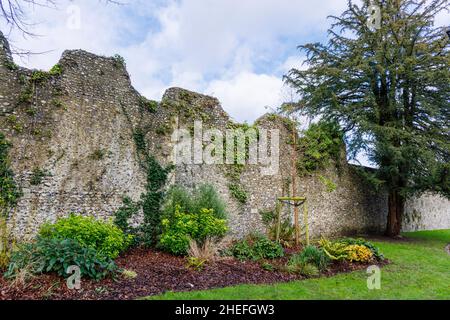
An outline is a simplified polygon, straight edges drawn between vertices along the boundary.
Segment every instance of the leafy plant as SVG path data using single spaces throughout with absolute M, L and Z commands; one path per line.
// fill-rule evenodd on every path
M 361 245 L 367 247 L 371 251 L 373 255 L 376 259 L 381 261 L 384 260 L 384 255 L 380 252 L 378 247 L 377 247 L 371 242 L 361 238 L 357 239 L 350 238 L 346 238 L 339 241 L 348 245 Z
M 4 64 L 6 68 L 12 71 L 15 71 L 19 69 L 19 66 L 13 62 L 11 61 L 5 61 Z
M 18 102 L 19 104 L 24 103 L 31 103 L 33 99 L 33 90 L 31 86 L 29 85 L 28 85 L 21 91 L 18 98 Z
M 180 211 L 180 208 L 177 208 L 173 220 L 165 219 L 162 220 L 163 232 L 160 238 L 160 246 L 164 249 L 176 255 L 183 255 L 188 252 L 190 240 L 192 239 L 203 245 L 208 238 L 219 238 L 224 236 L 227 230 L 226 221 L 215 217 L 212 209 L 202 209 L 196 213 L 184 213 Z
M 291 273 L 297 273 L 307 277 L 310 277 L 319 275 L 320 271 L 318 267 L 313 263 L 308 261 L 309 260 L 307 256 L 299 254 L 295 255 L 293 255 L 288 262 L 287 267 L 287 271 Z
M 344 260 L 348 259 L 347 244 L 338 241 L 334 242 L 328 240 L 324 238 L 322 238 L 319 242 L 319 244 L 324 251 L 329 257 L 330 259 L 335 260 Z
M 373 255 L 370 249 L 363 245 L 350 245 L 346 247 L 346 249 L 348 253 L 348 260 L 350 261 L 363 262 L 368 262 L 372 259 Z
M 159 105 L 157 101 L 151 100 L 148 99 L 142 96 L 141 95 L 139 102 L 140 107 L 141 107 L 145 110 L 150 111 L 148 112 L 153 113 L 157 111 Z
M 26 269 L 32 274 L 36 274 L 54 272 L 63 277 L 68 277 L 67 268 L 72 265 L 77 265 L 80 269 L 81 276 L 86 276 L 93 279 L 99 280 L 111 273 L 117 272 L 117 267 L 111 259 L 98 253 L 94 248 L 84 246 L 74 239 L 63 239 L 51 238 L 53 239 L 38 238 L 36 242 L 23 244 L 11 255 L 11 261 L 5 274 L 5 278 L 14 278 L 19 275 L 21 270 Z
M 129 197 L 123 197 L 123 205 L 115 212 L 114 217 L 114 222 L 124 233 L 129 234 L 136 234 L 137 230 L 129 225 L 128 220 L 133 216 L 139 212 L 141 204 L 135 202 Z
M 202 243 L 200 243 L 196 241 L 191 239 L 189 243 L 189 247 L 188 254 L 189 257 L 193 257 L 204 260 L 207 262 L 214 260 L 217 255 L 218 251 L 215 242 L 209 238 L 208 238 Z
M 202 208 L 212 209 L 215 217 L 219 219 L 226 219 L 227 215 L 225 204 L 216 191 L 213 186 L 205 184 L 201 185 L 192 192 L 188 192 L 186 188 L 176 185 L 171 187 L 171 188 L 167 193 L 163 207 L 163 218 L 171 220 L 175 214 L 177 206 L 179 206 L 179 210 L 183 212 L 199 212 Z
M 132 270 L 125 269 L 121 271 L 122 275 L 125 279 L 135 279 L 137 277 L 137 273 L 136 272 Z
M 125 64 L 125 59 L 120 55 L 119 54 L 115 54 L 113 57 L 113 63 L 116 68 L 123 67 L 125 67 L 126 63 Z
M 274 210 L 267 210 L 265 211 L 261 211 L 260 213 L 262 221 L 265 226 L 267 230 L 268 237 L 272 240 L 276 240 L 277 230 L 277 218 L 276 214 Z M 292 224 L 289 218 L 283 218 L 280 224 L 280 229 L 279 238 L 280 242 L 286 247 L 290 247 L 290 243 L 294 238 L 295 232 L 295 228 Z
M 244 204 L 247 202 L 248 198 L 248 194 L 246 190 L 242 187 L 242 185 L 236 183 L 232 183 L 228 185 L 228 187 L 230 191 L 232 196 L 242 204 Z
M 240 260 L 250 260 L 271 259 L 275 259 L 284 256 L 284 252 L 283 248 L 279 243 L 269 240 L 266 236 L 259 234 L 251 234 L 245 238 L 234 243 L 230 249 L 230 253 L 235 257 Z
M 306 263 L 310 263 L 316 266 L 319 270 L 320 271 L 322 271 L 326 269 L 330 263 L 330 259 L 324 251 L 323 249 L 315 247 L 316 246 L 311 246 L 306 246 L 302 251 L 301 253 L 297 254 L 298 258 L 299 261 L 303 261 Z
M 11 208 L 15 207 L 22 193 L 19 187 L 16 183 L 14 179 L 14 174 L 10 166 L 9 151 L 12 146 L 10 142 L 6 140 L 4 133 L 0 133 L 0 217 L 7 217 Z
M 41 184 L 42 180 L 48 175 L 45 171 L 39 168 L 34 168 L 31 175 L 30 180 L 30 184 L 33 185 L 37 185 Z
M 82 247 L 87 247 L 95 249 L 98 253 L 112 259 L 116 257 L 131 244 L 133 238 L 131 235 L 127 235 L 113 223 L 97 220 L 92 217 L 84 217 L 80 215 L 71 214 L 67 217 L 58 219 L 54 224 L 47 223 L 41 226 L 39 234 L 43 239 L 70 239 L 77 240 Z
M 7 222 L 5 217 L 1 216 L 0 217 L 0 271 L 6 269 L 9 264 L 10 259 L 14 248 L 14 241 L 11 232 L 8 227 Z
M 333 260 L 344 260 L 360 262 L 365 262 L 369 261 L 373 258 L 371 257 L 375 257 L 379 260 L 383 260 L 384 256 L 380 253 L 377 247 L 376 247 L 370 242 L 363 239 L 355 239 L 349 238 L 336 241 L 332 242 L 323 238 L 318 242 L 326 254 Z
M 32 72 L 31 76 L 31 80 L 36 83 L 42 82 L 43 81 L 47 79 L 48 79 L 49 75 L 47 72 L 39 70 L 36 70 Z
M 331 179 L 328 179 L 328 178 L 321 175 L 320 174 L 319 179 L 324 186 L 326 187 L 328 193 L 329 192 L 334 192 L 336 190 L 337 186 Z
M 203 268 L 207 260 L 201 258 L 195 257 L 188 257 L 187 260 L 187 268 L 191 268 L 197 271 L 201 271 Z
M 59 64 L 54 65 L 49 71 L 48 74 L 52 76 L 61 75 L 63 70 L 62 66 Z
M 326 167 L 332 159 L 337 160 L 339 157 L 343 143 L 343 134 L 337 123 L 322 121 L 316 124 L 313 124 L 304 132 L 304 136 L 299 141 L 299 149 L 301 156 L 297 164 L 297 168 L 300 175 L 309 174 L 319 169 Z
M 306 263 L 306 264 L 302 266 L 299 272 L 304 276 L 307 277 L 314 277 L 319 275 L 319 269 L 315 265 L 310 263 Z

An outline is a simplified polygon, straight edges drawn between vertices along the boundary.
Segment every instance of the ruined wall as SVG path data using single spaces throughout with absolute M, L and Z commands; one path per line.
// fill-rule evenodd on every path
M 32 80 L 32 70 L 13 67 L 7 41 L 0 35 L 0 129 L 13 144 L 10 154 L 12 168 L 24 193 L 9 220 L 16 235 L 26 237 L 32 236 L 43 222 L 74 212 L 110 218 L 120 206 L 125 195 L 137 201 L 144 191 L 146 174 L 141 167 L 133 136 L 138 128 L 143 132 L 150 152 L 165 166 L 173 162 L 173 142 L 171 136 L 174 129 L 184 128 L 191 131 L 195 120 L 201 120 L 205 128 L 227 129 L 236 125 L 222 109 L 217 99 L 177 88 L 167 90 L 155 112 L 142 105 L 142 97 L 132 86 L 125 66 L 117 59 L 97 56 L 81 50 L 65 51 L 58 63 L 62 68 L 62 73 L 46 77 L 37 82 Z M 215 186 L 227 204 L 232 235 L 240 236 L 252 231 L 264 230 L 259 211 L 273 209 L 279 196 L 287 195 L 290 188 L 291 146 L 289 142 L 290 133 L 283 119 L 269 114 L 258 120 L 258 125 L 263 128 L 280 130 L 280 171 L 274 175 L 261 175 L 260 165 L 247 165 L 238 176 L 238 182 L 249 196 L 245 203 L 238 202 L 229 190 L 234 168 L 228 165 L 178 164 L 170 176 L 170 184 L 178 183 L 192 189 L 200 183 L 209 183 Z M 298 191 L 308 198 L 311 235 L 316 236 L 380 231 L 385 227 L 386 195 L 372 193 L 369 188 L 346 162 L 344 154 L 337 169 L 335 165 L 316 175 L 298 179 Z M 325 175 L 337 185 L 336 191 L 330 192 L 320 180 L 319 175 Z M 33 176 L 37 169 L 46 173 L 39 184 L 31 184 Z
M 450 201 L 442 196 L 430 193 L 427 193 L 419 197 L 408 200 L 405 207 L 405 214 L 403 226 L 403 231 L 433 230 L 442 229 L 450 229 Z

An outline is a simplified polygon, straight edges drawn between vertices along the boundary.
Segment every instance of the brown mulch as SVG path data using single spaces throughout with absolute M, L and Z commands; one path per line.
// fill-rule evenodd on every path
M 25 287 L 12 287 L 9 282 L 0 276 L 0 300 L 15 299 L 41 299 L 64 300 L 68 299 L 85 300 L 97 300 L 101 299 L 114 300 L 123 300 L 134 299 L 152 295 L 162 294 L 167 291 L 187 291 L 217 288 L 241 284 L 269 284 L 304 279 L 301 275 L 290 274 L 282 271 L 269 271 L 263 269 L 260 263 L 248 261 L 242 262 L 232 258 L 222 258 L 205 266 L 201 271 L 196 271 L 186 267 L 186 259 L 151 250 L 138 248 L 115 260 L 119 267 L 135 271 L 138 277 L 132 279 L 125 279 L 120 275 L 115 279 L 105 279 L 98 282 L 82 278 L 81 290 L 71 290 L 67 288 L 65 281 L 56 275 L 47 274 L 38 276 L 29 281 Z M 354 264 L 346 262 L 333 264 L 322 276 L 331 276 L 339 273 L 365 269 L 369 264 Z M 275 266 L 275 270 L 286 262 L 287 257 L 270 263 Z

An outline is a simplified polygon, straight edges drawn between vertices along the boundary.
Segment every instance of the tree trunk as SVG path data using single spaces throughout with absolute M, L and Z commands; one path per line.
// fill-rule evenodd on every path
M 400 235 L 402 220 L 404 209 L 405 199 L 396 191 L 390 191 L 388 199 L 388 215 L 387 220 L 386 235 L 392 237 L 396 237 Z

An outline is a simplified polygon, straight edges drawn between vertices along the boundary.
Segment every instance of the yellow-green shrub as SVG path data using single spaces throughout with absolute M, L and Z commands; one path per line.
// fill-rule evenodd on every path
M 363 262 L 367 262 L 371 260 L 373 256 L 373 254 L 371 250 L 365 246 L 363 245 L 350 245 L 346 247 L 346 249 L 348 256 L 348 260 L 350 261 Z
M 224 236 L 227 230 L 226 220 L 216 218 L 212 209 L 200 209 L 199 212 L 191 213 L 184 213 L 180 211 L 180 206 L 176 206 L 176 210 L 172 220 L 167 219 L 163 219 L 161 223 L 163 228 L 163 232 L 160 239 L 160 246 L 165 250 L 177 255 L 185 255 L 188 251 L 191 238 L 201 244 L 202 244 L 209 238 L 219 238 Z
M 59 219 L 53 224 L 46 223 L 41 228 L 39 232 L 39 236 L 44 239 L 60 239 L 58 240 L 71 239 L 75 240 L 83 247 L 89 247 L 95 249 L 101 255 L 114 259 L 131 244 L 133 237 L 125 234 L 122 230 L 111 222 L 107 222 L 96 219 L 92 217 L 88 217 L 72 214 L 68 217 Z

